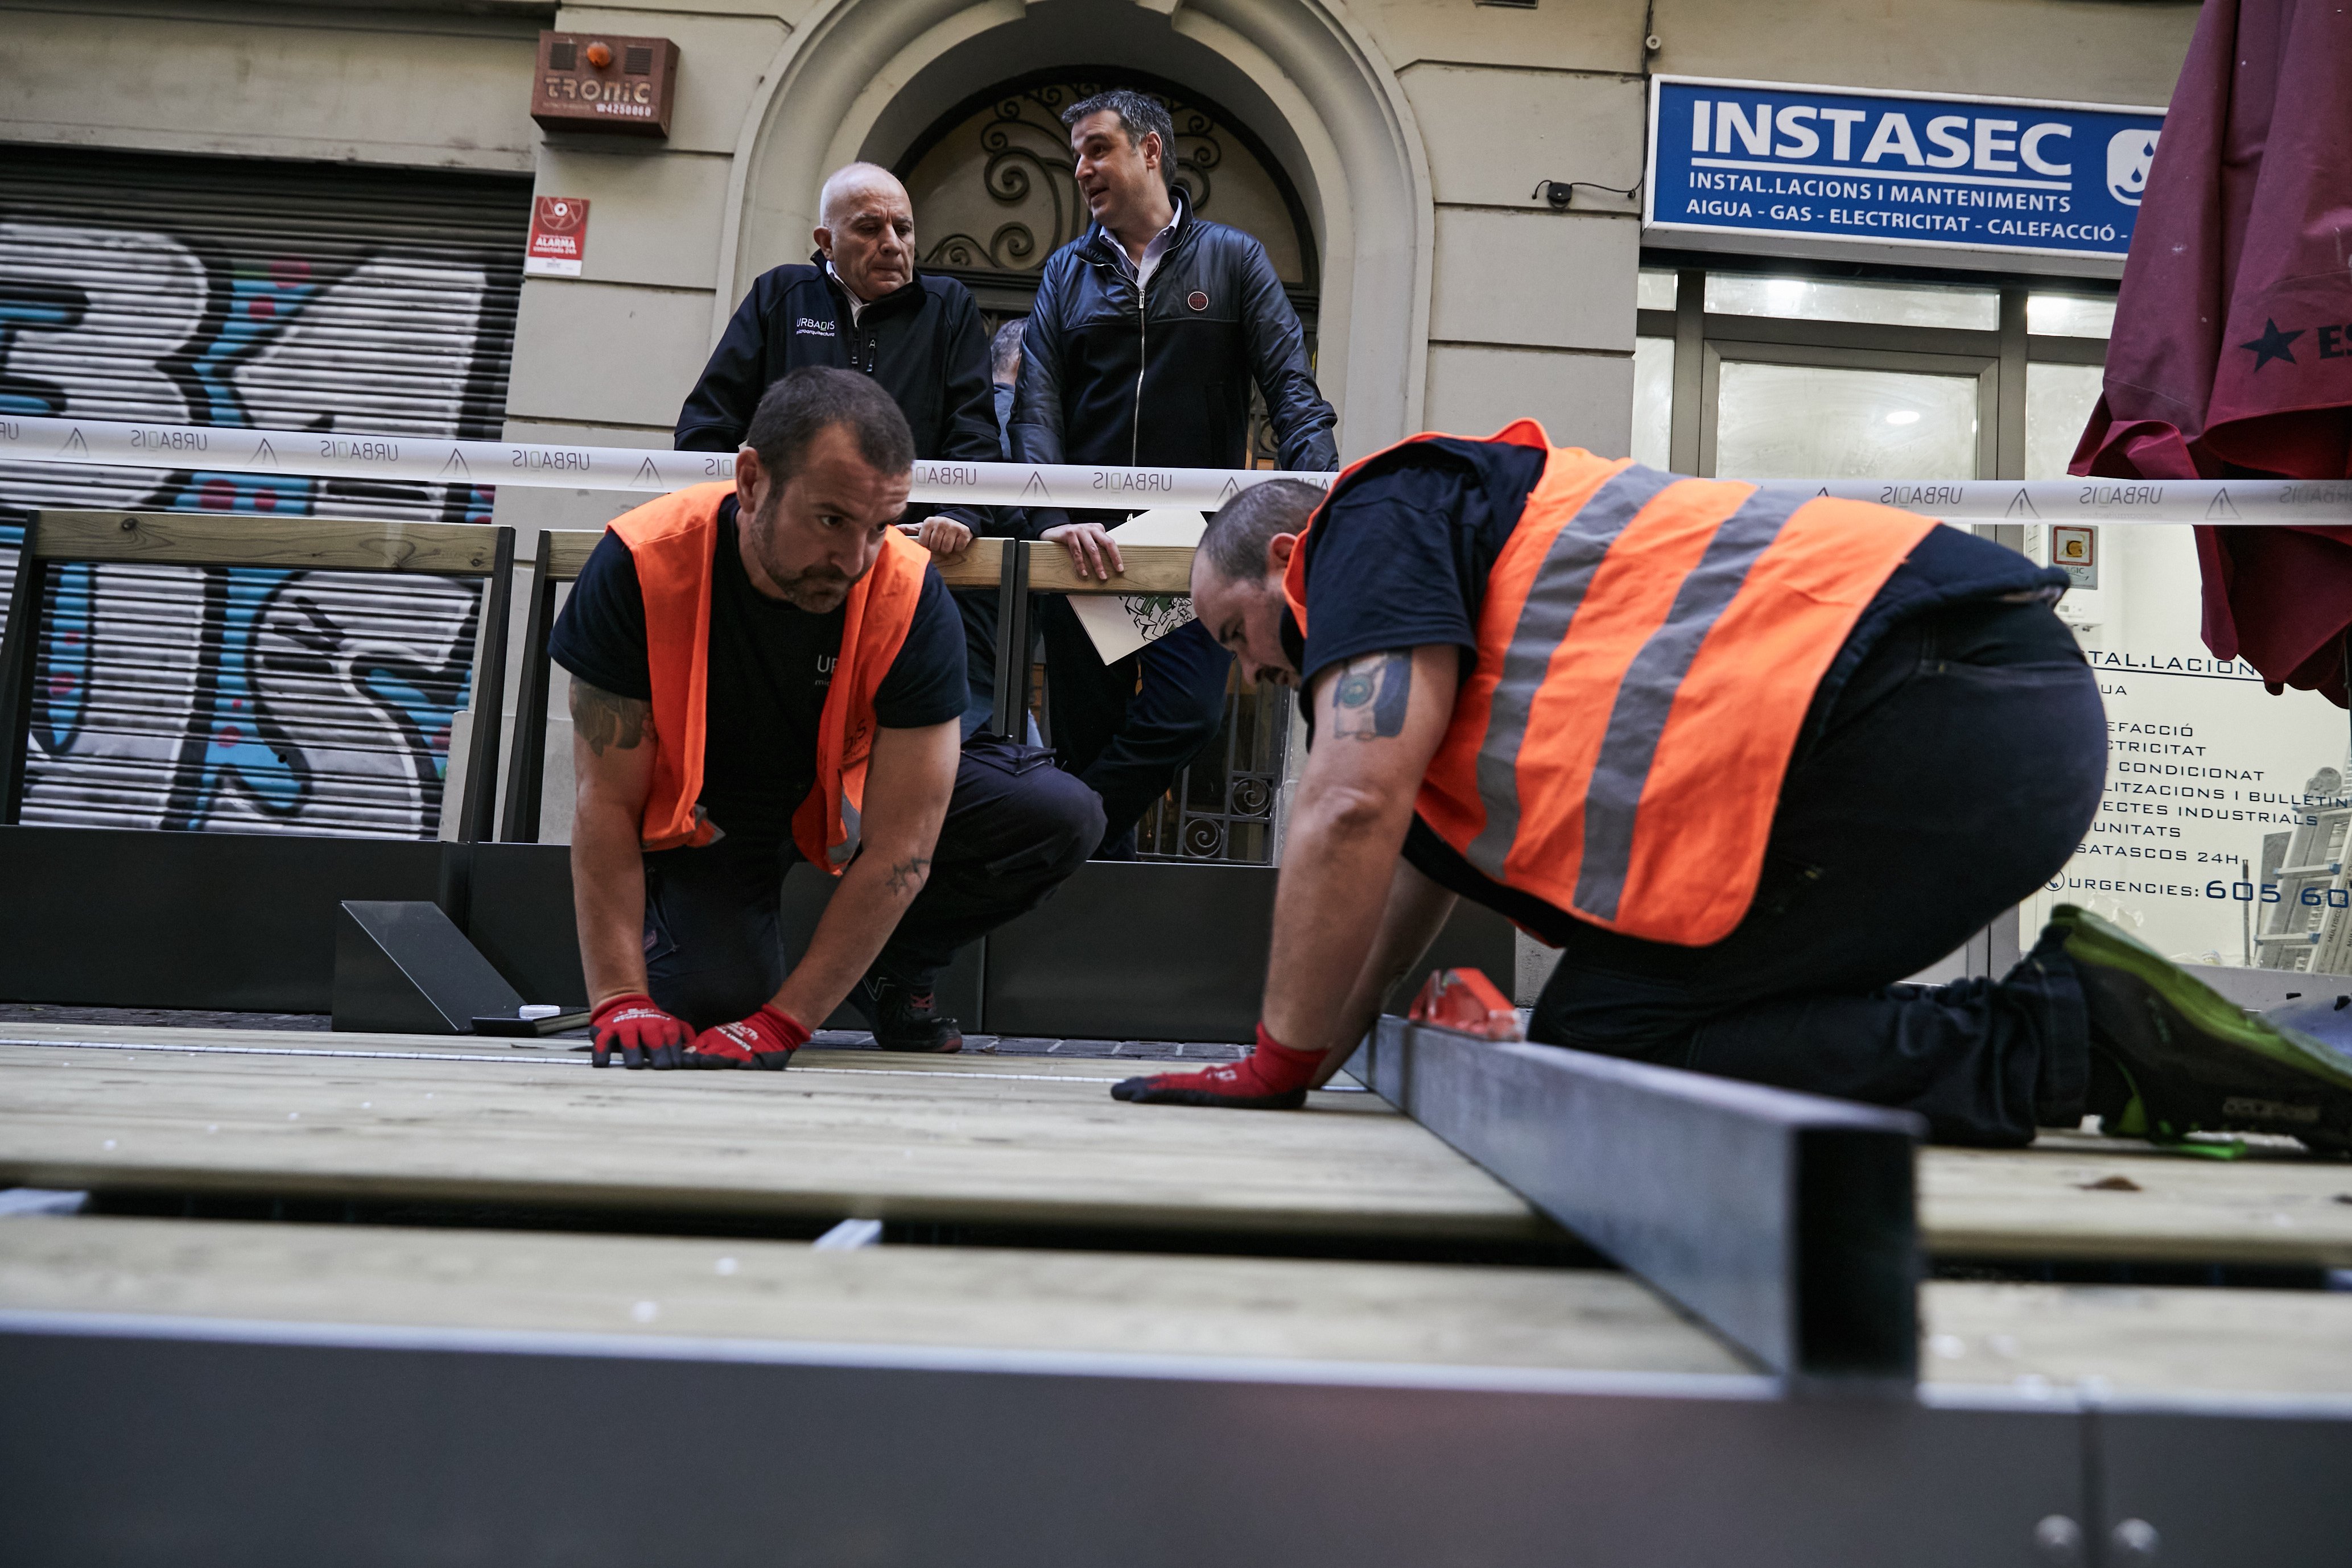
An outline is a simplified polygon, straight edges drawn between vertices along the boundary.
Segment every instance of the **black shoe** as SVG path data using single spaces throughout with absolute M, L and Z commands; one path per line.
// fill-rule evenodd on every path
M 868 1023 L 879 1049 L 935 1054 L 950 1054 L 960 1051 L 963 1041 L 956 1019 L 937 1013 L 933 994 L 929 989 L 918 992 L 885 976 L 870 973 L 851 992 L 850 1003 Z
M 2315 1150 L 2352 1153 L 2352 1062 L 2306 1034 L 2246 1012 L 2105 921 L 2069 904 L 2053 910 L 2052 931 L 2064 931 L 2064 952 L 2078 972 L 2087 1009 L 2095 1063 L 2092 1110 L 2107 1133 L 2173 1140 L 2193 1131 L 2252 1131 L 2291 1134 Z M 2114 1074 L 2098 1071 L 2100 1055 Z

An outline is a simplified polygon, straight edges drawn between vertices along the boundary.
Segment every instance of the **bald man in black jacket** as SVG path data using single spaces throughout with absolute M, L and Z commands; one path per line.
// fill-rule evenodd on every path
M 900 182 L 877 165 L 853 163 L 829 176 L 821 195 L 817 249 L 809 263 L 776 266 L 755 280 L 681 410 L 673 442 L 677 449 L 734 452 L 765 389 L 792 370 L 813 365 L 856 370 L 874 378 L 899 405 L 913 434 L 918 460 L 1002 461 L 988 337 L 974 302 L 963 284 L 918 272 L 911 203 Z M 1010 533 L 1013 527 L 990 508 L 916 506 L 907 513 L 936 556 L 953 555 L 977 535 Z M 967 624 L 975 693 L 992 685 L 995 596 L 992 589 L 955 595 Z M 976 694 L 963 729 L 968 739 L 988 710 Z
M 902 185 L 884 169 L 859 163 L 835 172 L 823 188 L 816 251 L 808 263 L 776 266 L 755 280 L 682 408 L 674 437 L 677 449 L 734 451 L 766 387 L 792 370 L 809 364 L 854 369 L 872 376 L 889 392 L 909 421 L 918 459 L 997 460 L 999 450 L 986 331 L 970 293 L 955 279 L 918 274 L 911 205 Z

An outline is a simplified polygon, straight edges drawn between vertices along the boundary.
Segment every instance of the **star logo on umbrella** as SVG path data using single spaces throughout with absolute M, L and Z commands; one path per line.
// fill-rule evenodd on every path
M 2258 355 L 2252 370 L 2258 371 L 2273 360 L 2282 360 L 2290 363 L 2297 363 L 2290 346 L 2294 341 L 2304 334 L 2305 329 L 2283 331 L 2274 321 L 2266 318 L 2266 331 L 2256 339 L 2237 345 Z

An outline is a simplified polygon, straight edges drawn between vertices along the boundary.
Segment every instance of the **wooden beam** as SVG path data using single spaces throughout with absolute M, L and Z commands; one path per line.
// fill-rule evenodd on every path
M 938 563 L 941 576 L 951 589 L 996 589 L 1000 583 L 1003 551 L 1007 542 L 997 537 L 973 540 L 961 553 Z
M 1128 546 L 1121 550 L 1123 571 L 1108 581 L 1077 575 L 1066 551 L 1058 547 L 1042 547 L 1032 551 L 1029 584 L 1033 593 L 1140 595 L 1189 595 L 1192 548 L 1179 546 Z
M 436 1060 L 0 1046 L 0 1182 L 35 1186 L 259 1193 L 932 1220 L 1534 1240 L 1560 1235 L 1505 1187 L 1367 1094 L 1321 1093 L 1308 1114 L 1248 1115 L 1118 1104 L 1093 1076 L 1056 1082 L 1025 1072 L 900 1069 L 751 1073 L 593 1071 L 573 1054 L 520 1052 L 496 1067 Z
M 549 542 L 550 576 L 551 581 L 565 582 L 576 580 L 591 554 L 603 537 L 604 531 L 550 530 L 545 534 Z
M 39 516 L 38 554 L 45 560 L 422 573 L 483 577 L 495 570 L 495 531 L 488 526 L 324 518 L 111 511 L 42 510 Z
M 1004 540 L 976 539 L 961 553 L 939 563 L 942 577 L 951 589 L 993 588 L 998 585 Z M 574 581 L 603 534 L 602 531 L 551 531 L 551 579 L 557 581 Z

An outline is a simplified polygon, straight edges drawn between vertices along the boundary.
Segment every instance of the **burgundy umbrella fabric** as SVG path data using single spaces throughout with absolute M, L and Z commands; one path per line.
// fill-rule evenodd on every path
M 2352 479 L 2352 11 L 2339 0 L 2207 0 L 2160 135 L 2126 262 L 2101 395 L 2069 468 L 2075 474 L 2149 479 L 2258 477 L 2332 480 Z M 2199 528 L 2204 589 L 2204 641 L 2218 657 L 2244 658 L 2272 684 L 2316 689 L 2347 707 L 2346 637 L 2352 625 L 2352 527 Z

